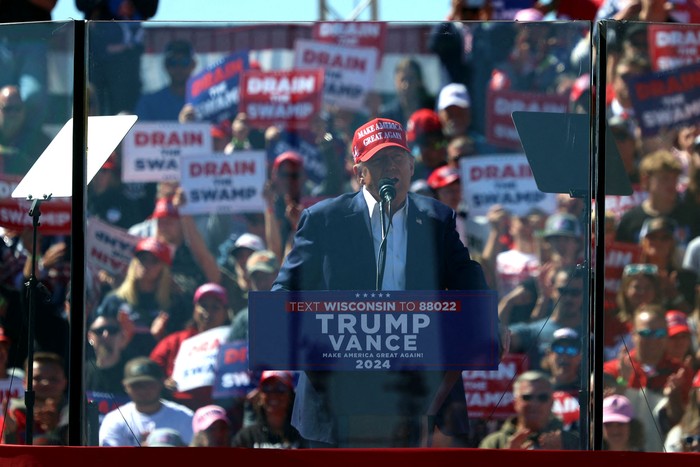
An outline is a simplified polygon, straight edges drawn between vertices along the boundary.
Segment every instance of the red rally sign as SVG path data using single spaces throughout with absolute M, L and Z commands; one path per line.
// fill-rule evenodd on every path
M 320 113 L 323 93 L 324 71 L 320 69 L 299 70 L 277 71 L 272 72 L 250 71 L 242 75 L 240 88 L 241 108 L 247 115 L 252 126 L 261 127 L 282 124 L 289 130 L 307 129 L 313 116 Z
M 0 227 L 14 231 L 21 231 L 32 227 L 33 218 L 28 214 L 33 202 L 22 199 L 11 198 L 11 194 L 19 183 L 22 177 L 0 174 Z M 71 202 L 65 199 L 53 199 L 42 202 L 40 209 L 41 215 L 39 219 L 40 224 L 39 231 L 46 235 L 67 235 L 71 233 Z

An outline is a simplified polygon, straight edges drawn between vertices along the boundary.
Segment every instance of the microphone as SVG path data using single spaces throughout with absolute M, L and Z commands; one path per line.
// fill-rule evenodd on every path
M 382 201 L 390 204 L 396 195 L 396 190 L 394 186 L 399 180 L 395 178 L 383 178 L 379 180 L 379 194 Z

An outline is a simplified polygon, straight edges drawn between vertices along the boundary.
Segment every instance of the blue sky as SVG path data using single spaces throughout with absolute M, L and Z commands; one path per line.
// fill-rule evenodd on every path
M 313 21 L 319 19 L 319 0 L 202 0 L 198 1 L 184 0 L 160 0 L 158 12 L 153 19 L 160 21 Z M 417 1 L 401 0 L 377 0 L 379 7 L 379 19 L 385 21 L 438 21 L 445 17 L 449 9 L 450 0 L 421 0 Z M 53 20 L 83 19 L 83 15 L 75 7 L 75 0 L 59 0 L 52 14 Z M 328 4 L 344 18 L 348 17 L 357 4 L 365 3 L 360 0 L 326 0 Z M 369 20 L 369 7 L 359 19 Z

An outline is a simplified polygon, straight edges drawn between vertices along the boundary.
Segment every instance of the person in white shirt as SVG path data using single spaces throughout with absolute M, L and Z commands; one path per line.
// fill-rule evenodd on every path
M 106 415 L 100 427 L 99 434 L 99 446 L 142 446 L 150 433 L 157 429 L 168 428 L 178 431 L 184 443 L 189 444 L 193 437 L 192 426 L 193 411 L 184 406 L 161 398 L 164 381 L 164 376 L 160 367 L 147 357 L 137 357 L 126 363 L 123 383 L 131 401 Z

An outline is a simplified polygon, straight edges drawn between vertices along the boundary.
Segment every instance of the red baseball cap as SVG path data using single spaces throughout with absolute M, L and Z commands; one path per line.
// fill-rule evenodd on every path
M 259 384 L 261 385 L 265 382 L 271 379 L 276 379 L 286 385 L 290 390 L 294 390 L 294 383 L 292 373 L 288 371 L 275 371 L 269 370 L 267 371 L 263 371 L 260 379 Z
M 180 217 L 177 209 L 172 203 L 172 197 L 165 197 L 157 200 L 153 213 L 151 217 L 155 219 L 161 218 L 172 217 Z
M 428 134 L 435 134 L 442 135 L 442 125 L 438 115 L 433 109 L 423 108 L 414 112 L 409 118 L 407 125 L 407 141 L 411 143 L 415 142 L 425 135 Z
M 140 240 L 137 244 L 135 249 L 135 253 L 144 252 L 150 253 L 163 262 L 169 265 L 172 265 L 172 260 L 170 248 L 164 243 L 153 237 L 148 237 Z
M 384 118 L 376 118 L 364 124 L 355 131 L 352 143 L 352 152 L 355 163 L 364 162 L 370 159 L 378 152 L 382 149 L 389 147 L 398 147 L 410 153 L 406 140 L 406 134 L 401 124 L 393 120 Z
M 291 151 L 286 151 L 278 155 L 274 160 L 272 169 L 276 172 L 281 164 L 285 162 L 289 162 L 298 167 L 303 167 L 303 160 L 302 156 L 298 153 L 290 150 Z
M 194 298 L 193 302 L 196 303 L 206 295 L 211 295 L 218 299 L 226 306 L 228 302 L 226 290 L 220 285 L 216 283 L 205 283 L 197 288 L 194 294 Z
M 452 183 L 460 180 L 459 170 L 457 168 L 444 165 L 433 170 L 427 180 L 428 185 L 434 190 L 444 187 Z
M 686 314 L 678 310 L 668 310 L 665 315 L 667 326 L 668 333 L 669 337 L 671 337 L 683 333 L 690 333 L 690 329 L 687 322 L 687 318 Z

